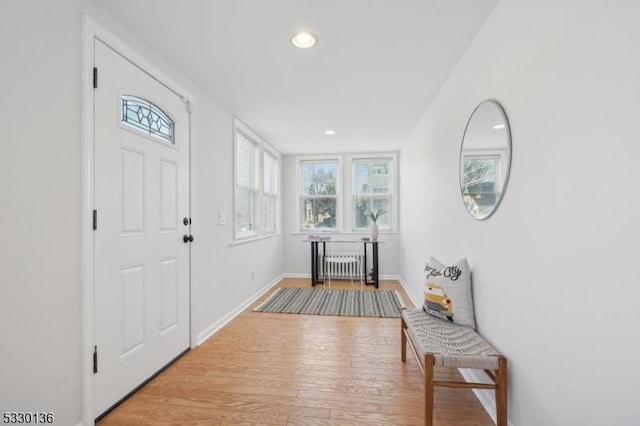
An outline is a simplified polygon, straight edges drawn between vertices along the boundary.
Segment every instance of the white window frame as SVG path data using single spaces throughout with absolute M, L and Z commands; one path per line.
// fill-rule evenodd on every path
M 375 153 L 351 154 L 345 156 L 345 175 L 350 179 L 344 184 L 345 194 L 345 231 L 356 233 L 368 233 L 371 228 L 356 228 L 355 219 L 355 195 L 353 192 L 353 181 L 354 177 L 353 170 L 353 164 L 355 160 L 389 160 L 392 165 L 392 170 L 390 194 L 391 211 L 386 213 L 391 215 L 388 227 L 380 227 L 380 233 L 388 233 L 397 232 L 398 228 L 398 218 L 399 214 L 398 207 L 398 154 L 393 152 L 386 153 Z
M 262 195 L 263 204 L 262 213 L 262 226 L 265 234 L 274 234 L 280 231 L 280 176 L 280 154 L 272 147 L 266 143 L 263 143 L 262 163 L 262 175 L 263 179 L 262 190 L 263 190 Z M 266 169 L 264 160 L 266 156 L 271 156 L 274 160 L 274 170 L 272 171 L 273 175 L 271 177 L 273 184 L 274 192 L 268 192 L 265 187 L 265 179 Z M 266 222 L 267 218 L 267 209 L 265 199 L 272 198 L 273 211 L 272 214 L 274 222 L 273 225 L 273 229 L 269 229 Z
M 281 157 L 278 151 L 270 145 L 256 133 L 240 120 L 234 116 L 234 154 L 233 207 L 233 242 L 248 241 L 278 234 L 281 228 L 280 221 L 280 194 L 281 190 L 279 177 L 281 168 Z M 252 179 L 255 179 L 257 183 L 255 190 L 255 204 L 252 209 L 252 229 L 244 231 L 237 231 L 237 209 L 236 192 L 238 188 L 238 133 L 256 145 L 256 152 L 252 173 Z M 264 197 L 265 197 L 264 161 L 265 151 L 275 158 L 275 186 L 276 190 L 275 197 L 275 230 L 265 231 Z
M 342 233 L 365 234 L 370 232 L 370 228 L 355 228 L 354 211 L 355 207 L 354 196 L 352 188 L 353 182 L 353 160 L 366 160 L 389 159 L 392 164 L 391 205 L 391 216 L 388 228 L 380 229 L 380 233 L 394 233 L 398 231 L 399 206 L 398 191 L 399 186 L 398 175 L 398 152 L 382 152 L 380 153 L 336 154 L 305 156 L 296 156 L 296 194 L 295 198 L 296 226 L 296 232 L 303 233 Z M 302 214 L 302 163 L 310 161 L 334 161 L 338 162 L 336 181 L 336 228 L 304 229 L 301 222 Z
M 300 156 L 296 157 L 296 205 L 296 227 L 299 232 L 308 233 L 333 233 L 338 232 L 342 229 L 343 203 L 343 165 L 342 156 L 337 155 Z M 337 162 L 336 175 L 336 224 L 335 228 L 321 228 L 307 229 L 303 227 L 302 220 L 302 210 L 303 189 L 302 164 L 311 162 Z

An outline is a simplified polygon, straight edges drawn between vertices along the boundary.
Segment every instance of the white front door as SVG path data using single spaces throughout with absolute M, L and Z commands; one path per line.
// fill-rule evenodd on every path
M 95 415 L 101 414 L 189 347 L 189 268 L 190 254 L 189 243 L 182 240 L 190 234 L 189 191 L 189 114 L 182 99 L 158 81 L 106 45 L 95 39 L 95 65 L 98 71 L 97 86 L 94 90 L 95 156 L 95 205 L 97 216 L 95 235 L 95 344 L 97 348 L 97 372 L 95 376 Z

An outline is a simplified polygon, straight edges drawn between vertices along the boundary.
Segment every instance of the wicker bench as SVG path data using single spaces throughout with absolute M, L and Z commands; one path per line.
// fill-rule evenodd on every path
M 484 339 L 472 329 L 439 319 L 426 313 L 420 308 L 414 309 L 403 309 L 401 319 L 401 354 L 402 362 L 406 362 L 406 349 L 408 341 L 424 375 L 425 385 L 425 426 L 433 426 L 434 392 L 434 386 L 462 388 L 495 389 L 497 426 L 507 426 L 507 359 L 499 353 Z M 483 370 L 494 383 L 476 383 L 457 381 L 442 381 L 434 380 L 434 367 L 470 368 Z

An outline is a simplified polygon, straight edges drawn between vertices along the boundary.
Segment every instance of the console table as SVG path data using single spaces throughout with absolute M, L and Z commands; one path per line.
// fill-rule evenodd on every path
M 377 289 L 379 286 L 378 242 L 369 240 L 304 240 L 310 243 L 311 251 L 311 282 L 312 286 L 324 282 L 319 273 L 319 258 L 324 259 L 326 251 L 326 243 L 359 243 L 363 244 L 363 257 L 364 281 L 366 285 L 374 285 Z M 368 256 L 371 256 L 372 269 L 371 278 L 367 272 L 368 263 L 367 262 Z M 371 254 L 367 255 L 370 250 Z

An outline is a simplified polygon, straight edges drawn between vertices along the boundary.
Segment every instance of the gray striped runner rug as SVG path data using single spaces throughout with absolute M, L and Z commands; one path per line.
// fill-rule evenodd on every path
M 399 293 L 394 290 L 386 290 L 364 291 L 339 289 L 287 288 L 282 287 L 276 290 L 269 298 L 253 310 L 259 312 L 322 315 L 372 317 L 400 318 L 401 309 L 404 305 Z

